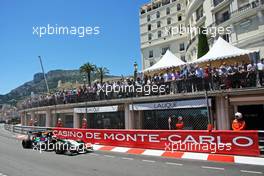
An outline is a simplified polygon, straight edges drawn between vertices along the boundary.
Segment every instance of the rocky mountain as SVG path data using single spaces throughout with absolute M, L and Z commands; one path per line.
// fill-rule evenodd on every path
M 30 96 L 32 92 L 35 94 L 39 94 L 47 92 L 43 74 L 41 73 L 36 73 L 34 76 L 32 81 L 27 82 L 20 86 L 14 89 L 9 93 L 5 95 L 0 95 L 0 104 L 8 103 L 11 104 L 15 103 L 15 102 L 25 98 L 25 97 Z M 61 81 L 62 83 L 67 82 L 76 83 L 76 81 L 80 82 L 81 84 L 83 81 L 83 77 L 79 70 L 52 70 L 54 71 L 49 71 L 46 75 L 49 87 L 51 91 L 52 91 L 56 90 L 58 85 L 58 81 Z M 96 75 L 92 75 L 92 80 L 94 80 Z

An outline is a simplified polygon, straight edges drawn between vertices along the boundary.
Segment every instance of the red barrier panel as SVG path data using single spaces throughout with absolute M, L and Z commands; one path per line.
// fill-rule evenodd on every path
M 241 131 L 237 132 L 231 131 L 192 131 L 188 130 L 176 131 L 160 130 L 162 131 L 150 130 L 110 130 L 88 129 L 55 128 L 54 127 L 53 132 L 57 137 L 62 138 L 74 139 L 76 140 L 80 139 L 86 142 L 90 142 L 94 144 L 108 145 L 113 146 L 120 146 L 134 148 L 154 149 L 170 151 L 200 152 L 210 153 L 229 154 L 236 155 L 259 156 L 260 154 L 258 140 L 258 131 Z

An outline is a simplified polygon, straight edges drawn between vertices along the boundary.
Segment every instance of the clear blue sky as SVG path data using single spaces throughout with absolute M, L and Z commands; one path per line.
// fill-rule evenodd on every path
M 148 0 L 103 0 L 99 1 L 81 0 L 45 0 L 47 1 L 29 0 L 22 1 L 18 0 L 0 0 L 0 59 L 1 63 L 0 76 L 0 94 L 6 93 L 27 81 L 32 80 L 34 74 L 41 71 L 40 65 L 37 56 L 42 56 L 45 69 L 46 72 L 55 69 L 78 69 L 79 66 L 89 61 L 99 66 L 104 66 L 110 69 L 111 74 L 118 75 L 124 74 L 125 75 L 133 73 L 133 64 L 136 60 L 140 66 L 141 62 L 140 53 L 139 20 L 139 9 L 141 5 L 150 1 Z M 33 34 L 33 26 L 47 26 L 47 24 L 62 26 L 100 26 L 100 34 L 96 36 L 91 36 L 80 38 L 76 36 L 58 35 L 45 36 L 41 38 Z

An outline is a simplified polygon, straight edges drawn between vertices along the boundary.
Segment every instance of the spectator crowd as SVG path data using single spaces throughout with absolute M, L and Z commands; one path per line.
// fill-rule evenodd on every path
M 132 92 L 126 91 L 114 92 L 114 91 L 109 94 L 105 94 L 102 90 L 110 86 L 119 86 L 134 85 L 135 87 L 145 85 L 165 85 L 165 92 L 161 93 L 152 93 L 149 95 L 168 94 L 173 94 L 190 92 L 223 90 L 227 89 L 246 88 L 260 86 L 264 85 L 263 75 L 264 77 L 264 58 L 258 64 L 244 63 L 236 63 L 228 65 L 224 61 L 220 67 L 213 67 L 208 64 L 204 69 L 198 65 L 186 65 L 177 70 L 178 69 L 169 69 L 159 74 L 155 74 L 151 76 L 137 77 L 135 81 L 133 78 L 121 79 L 118 81 L 97 82 L 90 85 L 84 85 L 73 89 L 60 91 L 46 95 L 38 95 L 32 96 L 23 101 L 21 105 L 22 109 L 28 108 L 72 103 L 92 101 L 121 98 L 145 96 L 142 92 Z M 259 79 L 259 85 L 258 84 Z

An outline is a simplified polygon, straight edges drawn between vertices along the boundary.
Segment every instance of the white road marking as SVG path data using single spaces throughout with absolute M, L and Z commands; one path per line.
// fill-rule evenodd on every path
M 123 157 L 120 159 L 127 160 L 135 160 L 132 158 Z
M 171 165 L 179 166 L 183 166 L 183 164 L 179 163 L 167 162 L 166 163 L 166 164 Z
M 90 153 L 89 155 L 98 156 L 100 155 L 95 153 Z
M 205 169 L 209 169 L 220 170 L 226 170 L 223 168 L 215 167 L 205 166 L 201 166 L 201 168 Z
M 144 162 L 155 163 L 155 161 L 151 160 L 141 160 Z
M 113 158 L 115 158 L 115 156 L 109 155 L 104 155 L 104 157 Z
M 262 172 L 254 171 L 244 170 L 240 170 L 241 172 L 246 173 L 259 174 L 264 174 Z

